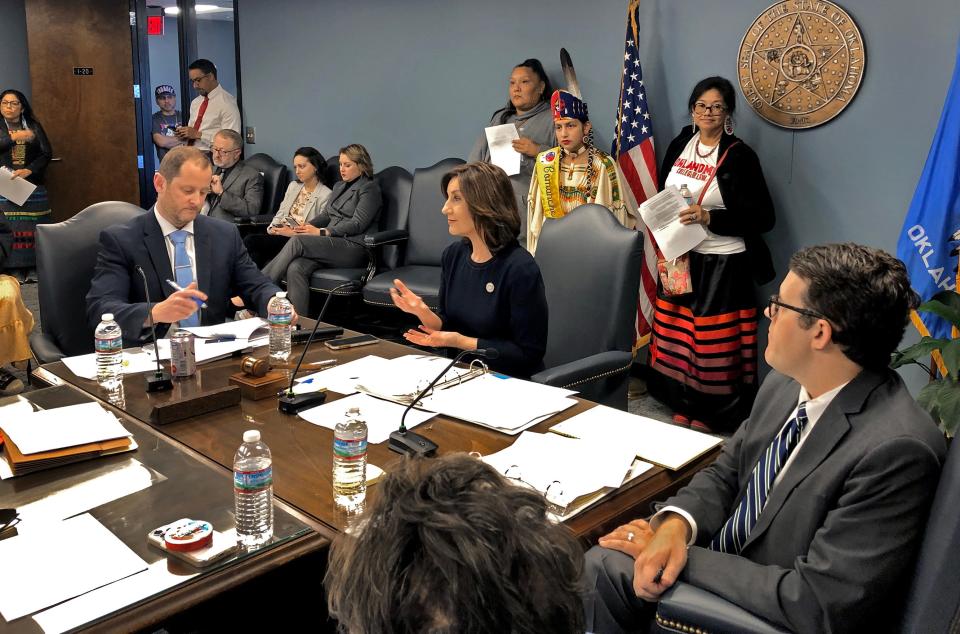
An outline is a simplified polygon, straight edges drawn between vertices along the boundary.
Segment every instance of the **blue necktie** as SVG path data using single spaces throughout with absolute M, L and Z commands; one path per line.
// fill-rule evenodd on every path
M 796 446 L 803 428 L 807 423 L 805 403 L 801 403 L 794 418 L 789 421 L 773 440 L 752 472 L 745 494 L 722 528 L 712 539 L 709 549 L 722 552 L 740 554 L 767 501 L 768 494 L 779 472 Z
M 190 233 L 183 229 L 172 232 L 169 236 L 174 245 L 174 271 L 176 282 L 181 288 L 185 288 L 194 281 L 191 262 L 185 246 L 186 240 Z M 200 325 L 199 312 L 199 308 L 195 313 L 184 319 L 179 322 L 180 327 L 191 327 Z

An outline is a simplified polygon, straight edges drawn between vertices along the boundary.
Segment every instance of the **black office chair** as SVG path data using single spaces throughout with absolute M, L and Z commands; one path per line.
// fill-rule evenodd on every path
M 260 214 L 249 218 L 235 218 L 237 224 L 243 226 L 266 227 L 271 222 L 283 199 L 289 180 L 289 171 L 286 165 L 279 163 L 267 154 L 259 153 L 248 158 L 243 162 L 259 171 L 263 177 L 263 201 Z
M 64 357 L 94 352 L 94 334 L 86 319 L 86 295 L 90 287 L 96 263 L 100 232 L 111 226 L 124 223 L 145 212 L 139 207 L 125 202 L 109 201 L 91 205 L 66 221 L 38 226 L 36 240 L 37 246 L 38 292 L 41 316 L 41 332 L 30 336 L 30 347 L 41 364 L 55 361 Z
M 338 182 L 342 180 L 339 169 L 339 153 L 337 153 L 326 159 L 326 170 L 323 179 L 327 187 L 331 188 Z
M 577 390 L 585 398 L 623 410 L 627 409 L 627 387 L 633 356 L 632 350 L 642 254 L 642 236 L 636 231 L 622 227 L 604 206 L 591 204 L 580 206 L 561 219 L 546 220 L 535 255 L 543 276 L 549 310 L 548 342 L 544 362 L 547 369 L 532 376 L 533 381 Z
M 396 267 L 398 257 L 397 244 L 407 239 L 406 226 L 413 178 L 408 171 L 400 167 L 393 166 L 384 169 L 373 177 L 382 192 L 383 204 L 376 224 L 367 235 L 352 238 L 361 241 L 366 245 L 368 256 L 367 266 L 362 268 L 320 268 L 313 273 L 310 280 L 310 290 L 326 294 L 345 295 L 357 295 L 378 270 L 389 270 Z M 352 283 L 351 286 L 334 290 L 345 283 Z
M 408 229 L 409 237 L 404 248 L 400 263 L 395 269 L 375 275 L 363 288 L 363 300 L 369 304 L 383 306 L 394 306 L 389 294 L 394 278 L 399 278 L 432 309 L 437 309 L 441 277 L 441 258 L 443 250 L 456 239 L 450 235 L 441 213 L 446 198 L 441 191 L 441 182 L 444 175 L 455 167 L 464 163 L 461 158 L 447 158 L 430 167 L 415 169 L 409 207 Z
M 919 555 L 907 593 L 899 628 L 890 628 L 904 634 L 960 632 L 960 550 L 960 515 L 955 506 L 960 496 L 960 453 L 954 444 L 948 453 L 930 512 Z M 776 627 L 738 606 L 710 592 L 686 583 L 677 583 L 662 596 L 657 609 L 656 621 L 663 632 L 734 632 L 748 634 L 781 634 L 786 631 Z

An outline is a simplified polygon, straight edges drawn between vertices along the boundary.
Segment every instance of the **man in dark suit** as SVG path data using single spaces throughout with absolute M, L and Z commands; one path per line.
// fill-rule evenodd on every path
M 121 327 L 125 343 L 133 345 L 144 342 L 148 336 L 151 315 L 158 326 L 158 335 L 164 334 L 171 323 L 186 325 L 222 323 L 236 309 L 230 302 L 231 297 L 238 296 L 265 317 L 267 303 L 280 289 L 261 273 L 249 257 L 236 227 L 224 221 L 199 215 L 205 197 L 210 191 L 211 167 L 206 156 L 194 147 L 181 146 L 171 150 L 164 158 L 153 180 L 159 196 L 153 209 L 126 224 L 108 228 L 101 233 L 97 265 L 87 300 L 87 320 L 94 327 L 105 313 L 112 313 Z M 138 266 L 143 270 L 153 304 L 148 303 Z M 175 291 L 166 280 L 176 281 L 184 290 Z
M 212 159 L 215 167 L 207 200 L 209 207 L 207 215 L 229 221 L 235 218 L 253 217 L 261 213 L 263 197 L 263 177 L 259 170 L 245 164 L 240 158 L 243 147 L 242 137 L 234 130 L 226 129 L 219 131 L 214 137 L 212 145 Z
M 710 591 L 779 626 L 800 632 L 888 630 L 894 623 L 919 544 L 945 452 L 944 441 L 928 414 L 918 407 L 895 372 L 888 369 L 890 355 L 900 341 L 915 299 L 903 263 L 882 251 L 851 244 L 809 247 L 792 256 L 789 272 L 765 311 L 771 322 L 765 358 L 774 370 L 764 381 L 750 416 L 725 446 L 716 462 L 698 474 L 648 521 L 638 519 L 612 532 L 587 554 L 587 630 L 598 633 L 644 630 L 657 597 L 679 579 Z

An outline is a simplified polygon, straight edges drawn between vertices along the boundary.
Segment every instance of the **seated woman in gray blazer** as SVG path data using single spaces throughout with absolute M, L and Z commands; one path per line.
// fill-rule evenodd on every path
M 335 184 L 326 204 L 313 219 L 292 229 L 292 235 L 277 256 L 264 267 L 263 272 L 275 282 L 286 279 L 288 297 L 299 314 L 306 315 L 309 307 L 309 279 L 314 270 L 320 267 L 347 268 L 363 267 L 368 257 L 359 236 L 365 233 L 379 214 L 382 204 L 382 197 L 378 185 L 372 180 L 373 165 L 368 152 L 362 145 L 352 144 L 340 149 L 339 166 L 342 181 Z
M 286 244 L 289 237 L 295 235 L 294 229 L 312 220 L 318 215 L 331 194 L 331 190 L 323 183 L 322 177 L 325 171 L 325 159 L 315 148 L 307 146 L 296 149 L 292 162 L 296 180 L 289 184 L 284 197 L 276 214 L 267 229 L 267 234 L 250 234 L 244 240 L 245 246 L 254 262 L 261 268 L 281 251 Z

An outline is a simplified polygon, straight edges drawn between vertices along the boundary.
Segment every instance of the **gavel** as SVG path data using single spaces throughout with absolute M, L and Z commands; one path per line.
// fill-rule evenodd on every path
M 255 377 L 263 377 L 270 371 L 274 369 L 293 369 L 297 364 L 287 363 L 272 365 L 268 358 L 260 358 L 252 356 L 244 356 L 241 361 L 241 369 L 244 374 Z M 336 363 L 333 359 L 311 363 L 305 363 L 301 365 L 301 369 L 314 370 L 328 367 Z

